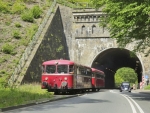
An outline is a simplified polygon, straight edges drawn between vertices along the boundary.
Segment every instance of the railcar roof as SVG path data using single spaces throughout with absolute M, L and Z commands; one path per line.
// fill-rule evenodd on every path
M 104 72 L 100 70 L 93 68 L 91 68 L 93 72 L 99 72 L 104 74 Z
M 67 64 L 71 65 L 75 64 L 75 62 L 68 60 L 63 60 L 59 59 L 61 60 L 57 59 L 59 60 L 51 60 L 43 62 L 43 65 L 53 65 L 58 63 L 58 65 L 61 64 L 66 64 L 67 66 Z

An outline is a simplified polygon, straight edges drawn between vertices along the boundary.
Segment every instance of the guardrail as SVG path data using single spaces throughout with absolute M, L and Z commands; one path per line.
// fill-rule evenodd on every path
M 36 43 L 40 36 L 47 22 L 53 11 L 54 7 L 56 4 L 56 0 L 54 0 L 50 8 L 47 13 L 45 18 L 43 19 L 42 23 L 39 27 L 36 33 L 33 37 L 27 48 L 26 48 L 24 53 L 23 53 L 18 65 L 15 69 L 15 70 L 11 76 L 8 81 L 8 85 L 12 86 L 17 79 L 20 75 L 19 75 L 21 71 L 21 70 L 24 66 L 30 55 L 33 49 L 36 44 Z

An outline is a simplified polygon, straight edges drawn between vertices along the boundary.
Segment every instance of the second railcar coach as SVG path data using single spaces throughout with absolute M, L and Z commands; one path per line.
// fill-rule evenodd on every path
M 93 68 L 92 69 L 92 91 L 99 91 L 100 89 L 105 87 L 105 73 L 103 71 Z

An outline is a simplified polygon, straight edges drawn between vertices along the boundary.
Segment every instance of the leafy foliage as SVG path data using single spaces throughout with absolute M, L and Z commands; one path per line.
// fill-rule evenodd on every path
M 118 69 L 115 75 L 115 81 L 116 83 L 120 83 L 126 81 L 130 82 L 131 83 L 136 83 L 138 79 L 137 80 L 137 75 L 133 69 L 127 67 L 123 67 L 123 68 Z
M 39 18 L 42 13 L 42 11 L 39 6 L 34 6 L 32 9 L 32 11 L 34 18 Z
M 21 38 L 20 33 L 20 32 L 15 30 L 13 33 L 13 37 L 17 39 L 20 39 Z
M 39 18 L 42 13 L 42 11 L 39 6 L 35 6 L 31 9 L 29 9 L 25 11 L 24 12 L 22 15 L 22 19 L 25 21 L 30 22 L 34 22 L 34 17 L 35 19 Z
M 19 0 L 16 0 L 12 7 L 12 13 L 14 13 L 21 14 L 25 8 L 26 8 L 24 3 Z
M 15 25 L 18 29 L 19 28 L 23 26 L 19 23 L 15 23 Z
M 27 35 L 26 33 L 27 37 L 30 37 L 28 38 L 32 39 L 38 28 L 38 25 L 36 24 L 31 25 L 33 26 L 29 26 L 31 27 L 26 29 Z
M 33 22 L 32 23 L 34 22 L 34 18 L 33 14 L 31 10 L 26 10 L 28 11 L 24 11 L 24 12 L 21 16 L 22 20 L 29 22 Z
M 150 52 L 150 49 L 145 49 L 150 46 L 150 25 L 150 16 L 149 18 L 150 12 L 150 1 L 148 0 L 105 0 L 91 0 L 95 7 L 96 8 L 102 8 L 105 14 L 100 18 L 101 22 L 100 25 L 102 26 L 106 26 L 109 30 L 111 37 L 116 39 L 120 47 L 124 48 L 126 45 L 132 42 L 135 44 L 133 52 L 142 52 L 146 54 L 147 56 Z
M 7 13 L 5 12 L 9 12 L 8 5 L 8 3 L 2 0 L 0 0 L 0 12 Z
M 2 51 L 7 54 L 9 54 L 13 53 L 14 49 L 14 47 L 10 44 L 7 43 L 2 46 Z

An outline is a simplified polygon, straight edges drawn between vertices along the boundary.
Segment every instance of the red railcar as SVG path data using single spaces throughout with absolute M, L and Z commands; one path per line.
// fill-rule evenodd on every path
M 69 60 L 63 60 L 59 59 L 61 60 L 52 60 L 43 62 L 42 67 L 43 67 L 42 71 L 42 75 L 41 80 L 42 84 L 41 88 L 43 89 L 47 89 L 50 92 L 54 92 L 55 94 L 59 94 L 60 92 L 64 93 L 68 92 L 72 93 L 77 92 L 88 90 L 90 90 L 92 87 L 92 82 L 91 84 L 92 78 L 92 69 L 89 67 L 81 65 Z
M 99 91 L 100 89 L 105 87 L 105 75 L 103 71 L 93 68 L 92 69 L 92 91 Z

